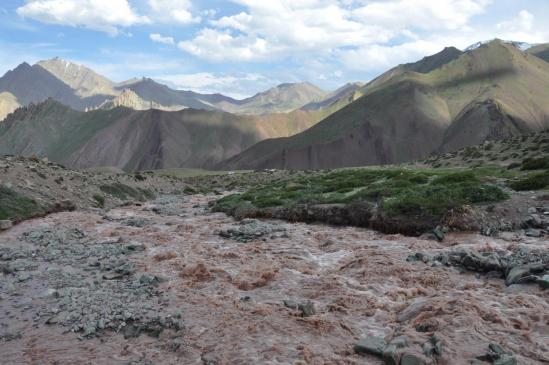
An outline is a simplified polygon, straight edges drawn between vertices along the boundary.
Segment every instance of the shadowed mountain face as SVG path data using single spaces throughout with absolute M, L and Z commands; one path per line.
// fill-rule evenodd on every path
M 23 63 L 13 70 L 7 72 L 4 76 L 0 78 L 0 92 L 8 92 L 15 96 L 21 105 L 26 105 L 43 101 L 50 97 L 73 108 L 81 110 L 100 104 L 110 96 L 106 95 L 96 95 L 88 97 L 81 97 L 77 95 L 77 91 L 73 89 L 44 68 L 38 65 L 31 66 L 27 63 Z
M 549 62 L 549 43 L 545 43 L 547 44 L 543 44 L 537 45 L 527 50 L 527 53 L 531 54 L 548 62 Z
M 111 166 L 129 170 L 187 167 L 207 168 L 237 154 L 263 139 L 291 135 L 307 129 L 320 119 L 320 113 L 298 111 L 288 114 L 278 114 L 261 117 L 232 115 L 228 113 L 188 109 L 177 112 L 154 110 L 138 111 L 121 107 L 108 110 L 98 110 L 87 112 L 76 111 L 53 100 L 49 99 L 42 103 L 18 109 L 0 125 L 0 154 L 37 155 L 73 168 L 83 168 L 103 166 Z
M 549 63 L 521 51 L 513 45 L 494 41 L 446 62 L 433 62 L 433 58 L 424 59 L 426 63 L 422 65 L 414 64 L 413 68 L 424 71 L 441 64 L 425 74 L 404 69 L 408 66 L 400 66 L 362 88 L 364 95 L 308 130 L 293 137 L 264 141 L 219 165 L 227 169 L 286 168 L 300 169 L 327 168 L 394 163 L 423 158 L 436 151 L 449 151 L 490 140 L 536 131 L 549 127 Z M 440 58 L 447 61 L 458 54 L 447 49 L 442 53 L 452 55 Z

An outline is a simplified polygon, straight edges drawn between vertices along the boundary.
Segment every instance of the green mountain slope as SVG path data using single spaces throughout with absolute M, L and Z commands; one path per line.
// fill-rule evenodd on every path
M 427 73 L 420 73 L 401 69 L 374 81 L 363 88 L 363 96 L 330 116 L 310 129 L 293 137 L 264 141 L 219 166 L 227 169 L 284 168 L 306 169 L 313 168 L 329 168 L 403 162 L 423 158 L 436 151 L 446 151 L 481 143 L 486 140 L 500 138 L 543 129 L 549 127 L 549 64 L 536 57 L 522 52 L 514 46 L 497 40 L 471 51 L 467 52 Z
M 74 168 L 83 168 L 103 166 L 112 166 L 128 170 L 157 169 L 183 167 L 207 168 L 237 154 L 263 139 L 291 135 L 307 129 L 320 119 L 320 113 L 299 111 L 288 114 L 277 114 L 260 117 L 254 116 L 240 116 L 227 113 L 190 109 L 174 112 L 155 110 L 137 111 L 122 107 L 106 110 L 98 110 L 87 112 L 76 111 L 53 100 L 49 99 L 42 103 L 18 109 L 0 125 L 0 154 L 37 155 Z
M 547 44 L 540 44 L 533 47 L 527 50 L 526 52 L 544 60 L 548 62 L 549 62 L 549 43 L 545 43 Z

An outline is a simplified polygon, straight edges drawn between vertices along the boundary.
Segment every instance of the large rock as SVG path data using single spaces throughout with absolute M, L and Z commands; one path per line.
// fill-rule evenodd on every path
M 426 365 L 430 363 L 428 359 L 423 356 L 409 353 L 402 355 L 400 365 Z
M 509 270 L 506 276 L 506 285 L 519 284 L 523 284 L 532 282 L 536 282 L 538 278 L 536 274 L 542 273 L 545 269 L 544 264 L 531 264 L 527 265 L 517 266 Z
M 361 354 L 369 354 L 381 357 L 387 345 L 387 343 L 383 338 L 374 336 L 366 336 L 357 343 L 354 347 L 354 352 Z

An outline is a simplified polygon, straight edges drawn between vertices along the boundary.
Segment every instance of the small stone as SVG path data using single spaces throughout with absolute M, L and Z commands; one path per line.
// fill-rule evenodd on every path
M 0 231 L 7 230 L 11 228 L 12 228 L 13 224 L 11 220 L 0 220 Z
M 423 354 L 427 356 L 431 356 L 434 352 L 434 347 L 432 343 L 431 342 L 427 342 L 423 344 L 422 347 Z
M 357 343 L 354 347 L 354 352 L 361 354 L 365 353 L 377 356 L 382 356 L 384 350 L 387 345 L 386 341 L 380 337 L 370 336 L 366 336 Z
M 537 213 L 537 209 L 534 207 L 530 207 L 529 209 L 528 207 L 528 212 L 529 214 L 533 214 Z

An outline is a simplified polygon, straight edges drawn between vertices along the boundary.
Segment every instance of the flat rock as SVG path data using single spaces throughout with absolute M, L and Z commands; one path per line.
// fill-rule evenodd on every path
M 7 230 L 11 228 L 12 228 L 13 224 L 11 221 L 12 220 L 0 220 L 0 231 Z

